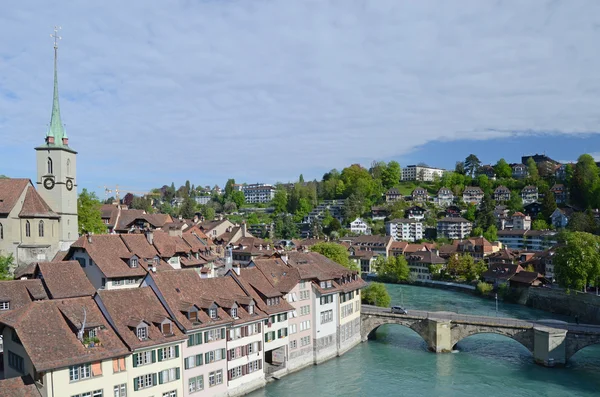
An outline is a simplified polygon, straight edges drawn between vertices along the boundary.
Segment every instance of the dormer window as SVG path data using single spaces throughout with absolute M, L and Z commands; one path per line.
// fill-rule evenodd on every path
M 194 308 L 187 313 L 188 320 L 189 320 L 193 323 L 198 322 L 198 311 Z
M 253 304 L 249 304 L 247 310 L 248 314 L 252 315 L 253 313 L 254 315 L 254 306 Z
M 214 320 L 217 319 L 217 309 L 215 308 L 210 308 L 209 310 L 209 314 L 210 318 Z
M 231 317 L 235 318 L 239 317 L 237 315 L 237 308 L 233 307 L 230 312 L 231 313 Z
M 320 287 L 322 288 L 326 288 L 326 283 L 323 281 L 320 282 Z
M 0 311 L 10 310 L 10 301 L 3 301 L 5 302 L 0 302 Z
M 331 280 L 328 280 L 326 284 L 327 286 L 327 288 L 331 288 L 332 287 L 332 283 Z
M 136 330 L 136 334 L 139 340 L 147 340 L 148 338 L 148 328 L 146 324 L 141 324 L 137 326 Z
M 130 268 L 137 268 L 139 264 L 138 262 L 138 258 L 136 257 L 131 257 L 129 263 Z
M 163 323 L 161 325 L 161 330 L 164 336 L 168 336 L 173 335 L 172 324 L 171 320 L 165 319 Z
M 158 256 L 155 256 L 153 259 L 155 265 L 159 265 L 160 259 Z

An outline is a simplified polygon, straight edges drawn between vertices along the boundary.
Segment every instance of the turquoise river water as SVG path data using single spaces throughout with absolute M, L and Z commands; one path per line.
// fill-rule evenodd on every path
M 600 397 L 600 345 L 590 346 L 576 353 L 565 368 L 544 368 L 535 364 L 530 352 L 517 342 L 507 337 L 491 334 L 472 335 L 458 343 L 458 352 L 450 354 L 435 354 L 427 351 L 425 342 L 413 330 L 397 325 L 384 325 L 377 330 L 376 339 L 360 344 L 344 355 L 317 366 L 312 366 L 287 376 L 250 395 L 251 397 L 318 396 L 482 396 L 486 397 L 523 396 L 591 396 Z M 414 286 L 387 285 L 393 304 L 404 304 L 407 308 L 434 311 L 451 311 L 468 314 L 495 315 L 495 302 L 462 293 Z M 516 305 L 499 302 L 498 316 L 526 319 L 540 319 L 549 318 L 569 320 L 562 317 Z

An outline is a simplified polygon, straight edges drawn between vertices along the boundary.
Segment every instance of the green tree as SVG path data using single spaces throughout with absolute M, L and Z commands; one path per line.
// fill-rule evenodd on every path
M 212 206 L 206 205 L 204 205 L 201 210 L 202 215 L 206 221 L 212 221 L 215 217 L 215 210 Z
M 524 209 L 522 198 L 520 194 L 516 191 L 512 191 L 511 194 L 510 199 L 507 204 L 507 206 L 510 212 L 514 213 L 515 212 L 522 212 Z
M 410 275 L 410 270 L 407 262 L 404 256 L 401 255 L 397 256 L 393 256 L 386 258 L 382 256 L 378 256 L 374 264 L 374 268 L 377 273 L 378 277 L 387 282 L 399 282 L 408 280 Z
M 504 158 L 502 158 L 495 164 L 494 169 L 496 174 L 499 179 L 504 178 L 511 178 L 512 176 L 512 169 L 509 164 L 508 164 Z
M 4 256 L 0 255 L 0 280 L 10 280 L 12 279 L 11 275 L 13 270 L 14 264 L 14 258 L 12 254 L 12 253 L 7 256 Z
M 482 174 L 477 176 L 476 181 L 478 186 L 487 194 L 491 193 L 492 184 L 491 183 L 489 179 L 486 174 Z
M 477 292 L 482 295 L 488 295 L 493 289 L 493 285 L 488 283 L 482 282 L 478 282 L 477 286 L 476 287 Z
M 319 253 L 347 268 L 353 270 L 358 271 L 358 267 L 354 262 L 350 261 L 348 252 L 346 248 L 342 245 L 336 243 L 328 242 L 323 242 L 315 244 L 311 247 L 311 251 Z
M 465 160 L 464 164 L 464 168 L 465 174 L 470 176 L 473 177 L 478 173 L 481 167 L 481 162 L 476 155 L 472 154 L 470 154 Z
M 535 230 L 546 230 L 550 229 L 550 227 L 548 223 L 543 219 L 537 219 L 532 222 L 532 229 Z
M 556 278 L 560 286 L 569 289 L 584 290 L 588 283 L 595 283 L 600 275 L 600 242 L 598 237 L 588 233 L 580 232 L 566 232 L 561 234 L 560 243 L 556 249 L 553 259 Z
M 484 197 L 476 214 L 476 224 L 483 229 L 486 230 L 492 225 L 495 225 L 495 218 L 494 216 L 495 202 L 488 193 Z
M 196 212 L 196 204 L 195 200 L 188 196 L 184 200 L 179 212 L 181 216 L 185 219 L 192 219 L 194 216 Z
M 390 161 L 384 169 L 383 169 L 381 177 L 382 183 L 384 188 L 387 189 L 391 188 L 398 184 L 401 178 L 401 168 L 399 163 L 395 161 Z
M 465 162 L 459 161 L 457 161 L 455 166 L 455 170 L 454 172 L 458 174 L 464 175 L 466 174 L 465 169 Z
M 545 193 L 542 201 L 541 212 L 543 219 L 549 222 L 551 217 L 552 213 L 556 210 L 557 206 L 554 195 L 551 191 L 547 190 Z
M 567 225 L 567 229 L 571 231 L 585 232 L 589 233 L 593 233 L 597 231 L 598 227 L 593 215 L 591 212 L 575 212 L 570 217 Z
M 490 225 L 483 234 L 484 238 L 490 242 L 494 242 L 498 240 L 498 230 L 496 226 L 497 225 Z
M 230 197 L 231 197 L 231 200 L 235 203 L 238 208 L 241 208 L 245 202 L 245 196 L 243 192 L 241 191 L 233 191 Z
M 464 216 L 464 218 L 472 222 L 475 221 L 476 217 L 477 208 L 476 205 L 472 204 L 468 204 L 467 210 Z
M 225 198 L 229 198 L 232 195 L 235 183 L 235 179 L 228 179 L 225 186 L 224 193 Z
M 88 233 L 101 234 L 106 233 L 107 229 L 101 218 L 101 203 L 94 192 L 89 192 L 84 188 L 80 194 L 77 201 L 78 215 L 78 225 L 79 233 L 82 234 Z
M 539 179 L 539 171 L 536 163 L 533 159 L 532 157 L 529 157 L 526 164 L 529 176 L 531 180 L 535 181 Z
M 471 234 L 472 237 L 479 237 L 484 235 L 484 231 L 483 228 L 479 227 L 476 227 L 472 229 Z
M 376 282 L 372 282 L 365 288 L 364 288 L 361 294 L 363 303 L 377 306 L 382 307 L 389 307 L 391 303 L 391 298 L 384 284 Z
M 170 203 L 166 201 L 159 205 L 159 213 L 171 215 L 174 215 L 174 210 Z
M 292 217 L 285 214 L 281 214 L 276 217 L 274 224 L 274 233 L 277 238 L 282 239 L 289 239 L 298 238 L 299 234 L 298 228 Z
M 298 182 L 300 183 L 304 183 L 305 182 L 304 179 L 303 174 L 300 174 Z
M 590 208 L 598 206 L 599 202 L 598 196 L 600 184 L 599 183 L 599 172 L 593 157 L 587 154 L 585 154 L 580 156 L 573 172 L 570 188 L 571 200 L 573 204 L 582 208 Z
M 463 261 L 463 267 L 466 268 L 465 276 L 465 280 L 469 282 L 479 280 L 481 276 L 487 269 L 486 264 L 482 261 L 476 261 L 468 254 L 461 256 L 461 261 Z
M 272 202 L 274 209 L 274 213 L 277 214 L 284 213 L 286 212 L 288 203 L 287 192 L 284 188 L 278 188 L 275 193 L 274 198 Z

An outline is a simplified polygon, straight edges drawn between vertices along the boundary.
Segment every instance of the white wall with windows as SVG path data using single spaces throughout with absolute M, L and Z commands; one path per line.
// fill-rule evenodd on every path
M 227 396 L 227 383 L 226 379 L 227 365 L 226 355 L 223 354 L 227 347 L 227 331 L 225 327 L 215 327 L 191 331 L 187 333 L 188 339 L 183 345 L 183 378 L 184 396 Z
M 230 395 L 237 395 L 242 393 L 246 390 L 251 390 L 259 387 L 265 383 L 263 364 L 263 353 L 264 351 L 263 332 L 264 325 L 262 320 L 236 325 L 228 329 L 226 358 L 227 366 L 227 371 L 224 375 L 227 382 Z M 258 369 L 253 366 L 257 365 Z

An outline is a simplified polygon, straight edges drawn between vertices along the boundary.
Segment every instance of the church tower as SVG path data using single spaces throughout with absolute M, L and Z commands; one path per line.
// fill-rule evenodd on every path
M 54 88 L 52 109 L 50 125 L 46 135 L 44 144 L 36 148 L 37 172 L 37 191 L 48 204 L 60 217 L 58 230 L 61 250 L 66 250 L 78 237 L 77 192 L 76 167 L 76 151 L 69 147 L 69 142 L 64 125 L 61 120 L 59 102 L 57 68 L 58 42 L 60 38 L 57 34 L 59 28 L 54 28 Z

